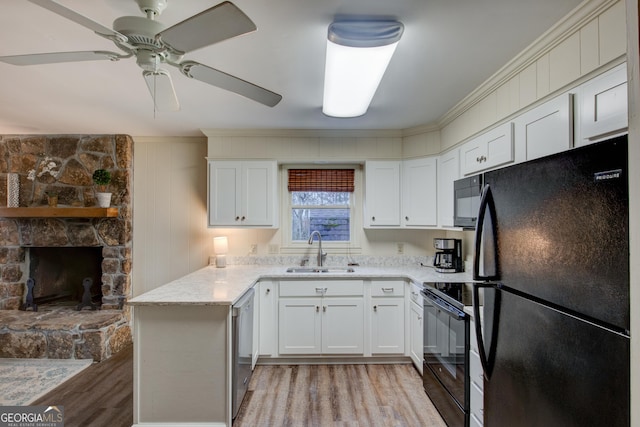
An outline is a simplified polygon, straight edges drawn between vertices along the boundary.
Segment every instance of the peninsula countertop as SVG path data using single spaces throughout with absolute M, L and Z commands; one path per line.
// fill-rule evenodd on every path
M 397 278 L 409 280 L 416 283 L 431 282 L 473 282 L 471 272 L 455 273 L 438 273 L 433 268 L 421 266 L 373 267 L 361 266 L 353 266 L 354 272 L 338 271 L 333 271 L 325 273 L 291 273 L 286 271 L 288 267 L 280 265 L 266 265 L 262 266 L 250 265 L 229 265 L 225 268 L 217 268 L 212 265 L 203 268 L 131 299 L 126 304 L 133 306 L 192 305 L 232 305 L 249 289 L 260 280 L 306 279 L 311 280 L 334 279 L 390 279 Z

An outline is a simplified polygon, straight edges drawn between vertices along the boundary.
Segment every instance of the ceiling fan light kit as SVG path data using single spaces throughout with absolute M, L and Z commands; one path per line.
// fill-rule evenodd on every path
M 357 117 L 365 114 L 377 89 L 404 30 L 403 23 L 392 20 L 342 20 L 331 23 L 328 30 L 325 70 L 323 113 L 329 116 L 342 118 Z
M 117 61 L 135 56 L 137 65 L 143 70 L 142 74 L 152 96 L 154 104 L 154 111 L 176 111 L 180 109 L 171 78 L 164 65 L 169 65 L 177 68 L 186 76 L 237 94 L 271 107 L 279 103 L 282 96 L 259 86 L 194 61 L 181 62 L 184 55 L 192 51 L 244 34 L 256 31 L 257 27 L 242 11 L 229 1 L 225 1 L 172 26 L 168 27 L 155 19 L 167 6 L 167 0 L 135 0 L 139 7 L 146 17 L 134 16 L 125 16 L 117 18 L 110 29 L 52 0 L 27 0 L 37 5 L 89 29 L 98 35 L 112 41 L 124 54 L 105 51 L 88 51 L 45 53 L 24 55 L 0 56 L 0 62 L 22 66 L 97 60 L 106 60 Z

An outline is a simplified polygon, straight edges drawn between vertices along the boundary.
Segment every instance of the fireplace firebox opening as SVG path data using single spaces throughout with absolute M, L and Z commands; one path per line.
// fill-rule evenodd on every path
M 33 303 L 38 307 L 50 305 L 57 306 L 72 306 L 78 309 L 88 306 L 93 309 L 99 308 L 102 303 L 102 247 L 30 247 L 27 251 L 28 276 L 33 286 Z

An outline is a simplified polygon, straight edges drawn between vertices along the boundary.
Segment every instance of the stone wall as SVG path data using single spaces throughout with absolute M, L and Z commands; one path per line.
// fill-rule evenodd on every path
M 0 206 L 7 206 L 7 173 L 18 173 L 20 185 L 20 207 L 31 207 L 47 205 L 47 192 L 58 193 L 58 207 L 96 207 L 95 190 L 92 180 L 93 171 L 100 168 L 109 170 L 112 175 L 112 181 L 107 191 L 113 193 L 111 206 L 119 209 L 118 218 L 0 218 L 0 309 L 18 309 L 24 298 L 28 273 L 25 261 L 26 248 L 33 246 L 61 247 L 70 246 L 103 246 L 102 279 L 102 309 L 120 309 L 131 291 L 132 245 L 132 205 L 133 143 L 131 137 L 124 135 L 90 135 L 32 136 L 0 136 Z

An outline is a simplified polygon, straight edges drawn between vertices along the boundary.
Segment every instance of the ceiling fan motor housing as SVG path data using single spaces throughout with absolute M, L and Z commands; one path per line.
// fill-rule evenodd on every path
M 139 7 L 142 12 L 148 15 L 150 12 L 157 16 L 161 14 L 163 10 L 167 7 L 167 0 L 136 0 Z

